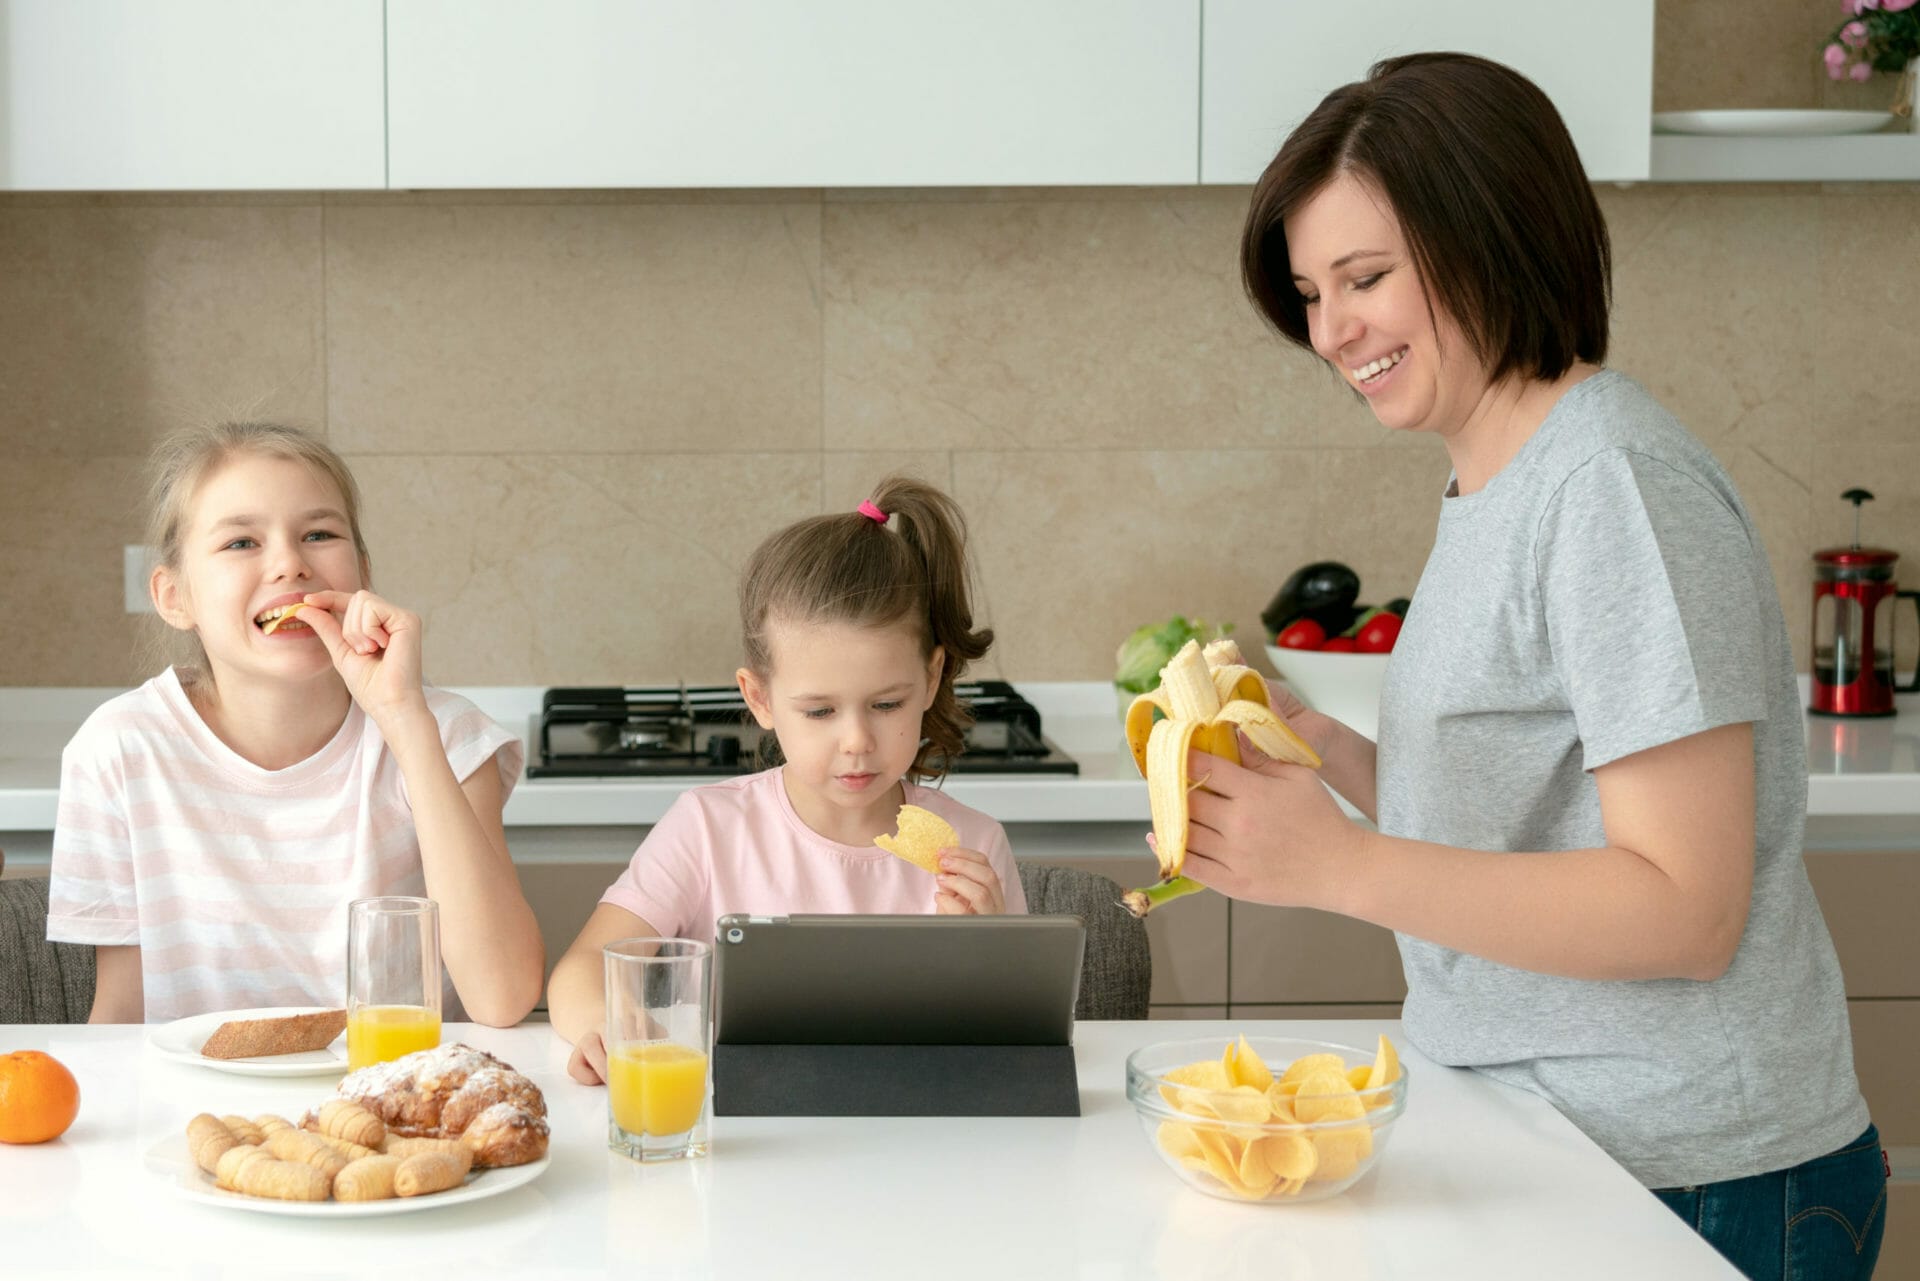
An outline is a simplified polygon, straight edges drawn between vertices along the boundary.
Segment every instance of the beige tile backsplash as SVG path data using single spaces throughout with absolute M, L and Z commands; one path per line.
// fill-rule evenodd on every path
M 220 415 L 271 416 L 325 431 L 363 483 L 377 586 L 428 616 L 430 676 L 452 684 L 724 679 L 737 662 L 734 575 L 760 537 L 802 514 L 850 508 L 884 472 L 901 468 L 951 487 L 974 528 L 981 617 L 1000 635 L 981 672 L 1025 680 L 1103 678 L 1126 631 L 1178 610 L 1237 621 L 1247 636 L 1277 582 L 1299 562 L 1333 556 L 1355 565 L 1372 600 L 1410 592 L 1428 546 L 1448 465 L 1436 441 L 1392 437 L 1319 366 L 1265 332 L 1239 291 L 1237 241 L 1246 188 L 1114 189 L 0 197 L 0 684 L 118 684 L 141 677 L 121 602 L 120 545 L 138 541 L 142 455 L 172 425 Z M 1920 291 L 1920 187 L 1670 187 L 1602 188 L 1616 253 L 1613 365 L 1646 382 L 1728 465 L 1760 527 L 1804 666 L 1810 550 L 1849 536 L 1841 488 L 1866 484 L 1870 538 L 1908 554 L 1909 586 L 1920 583 L 1920 363 L 1908 352 Z M 1869 105 L 1891 85 L 1829 86 L 1816 56 L 1834 6 L 1764 0 L 1757 15 L 1704 3 L 1660 4 L 1655 107 Z

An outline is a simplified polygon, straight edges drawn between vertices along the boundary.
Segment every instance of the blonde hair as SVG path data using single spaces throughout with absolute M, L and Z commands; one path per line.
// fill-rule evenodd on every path
M 208 479 L 235 457 L 250 455 L 299 462 L 332 483 L 341 495 L 345 515 L 363 570 L 371 563 L 359 522 L 359 489 L 344 460 L 326 443 L 301 429 L 277 424 L 231 422 L 187 429 L 167 436 L 155 448 L 151 458 L 146 545 L 153 550 L 158 565 L 179 576 L 184 535 L 196 500 Z M 158 666 L 175 666 L 184 682 L 208 678 L 207 657 L 196 633 L 173 628 L 157 619 L 146 647 Z
M 889 519 L 883 524 L 857 511 L 819 516 L 793 524 L 771 536 L 754 552 L 743 572 L 739 593 L 746 665 L 763 678 L 771 673 L 772 661 L 767 632 L 769 619 L 843 623 L 866 627 L 909 626 L 917 632 L 924 658 L 941 646 L 945 659 L 934 698 L 922 721 L 923 743 L 907 776 L 937 778 L 964 747 L 964 732 L 973 719 L 955 695 L 954 684 L 970 663 L 984 656 L 994 638 L 991 629 L 974 630 L 969 602 L 965 520 L 956 503 L 933 485 L 894 475 L 882 481 L 869 502 Z

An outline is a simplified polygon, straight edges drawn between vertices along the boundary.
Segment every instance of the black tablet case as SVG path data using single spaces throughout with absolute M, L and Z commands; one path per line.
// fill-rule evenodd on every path
M 713 1065 L 716 1116 L 1078 1116 L 1079 1102 L 1071 1036 L 1084 944 L 1084 925 L 1073 916 L 723 916 L 717 926 L 716 1025 Z

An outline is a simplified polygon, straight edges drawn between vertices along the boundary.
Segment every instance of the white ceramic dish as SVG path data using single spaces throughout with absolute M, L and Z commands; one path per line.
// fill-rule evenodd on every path
M 146 1152 L 146 1168 L 170 1183 L 181 1196 L 200 1203 L 249 1212 L 296 1217 L 347 1218 L 404 1214 L 463 1204 L 503 1194 L 537 1179 L 551 1162 L 549 1156 L 521 1166 L 473 1171 L 463 1186 L 424 1196 L 361 1202 L 293 1202 L 245 1196 L 218 1188 L 213 1179 L 192 1162 L 184 1134 L 173 1135 Z
M 166 1059 L 232 1074 L 273 1077 L 294 1077 L 342 1074 L 348 1069 L 344 1033 L 323 1050 L 269 1057 L 228 1060 L 206 1058 L 199 1050 L 221 1024 L 231 1020 L 267 1018 L 314 1012 L 325 1007 L 283 1007 L 210 1012 L 151 1027 L 147 1030 L 148 1045 Z
M 1870 133 L 1883 127 L 1894 117 L 1887 111 L 1766 109 L 1654 112 L 1652 120 L 1655 133 L 1724 136 L 1829 136 Z
M 1270 644 L 1265 647 L 1270 660 L 1284 682 L 1305 704 L 1347 725 L 1369 739 L 1377 736 L 1379 697 L 1389 654 L 1351 653 L 1282 649 Z

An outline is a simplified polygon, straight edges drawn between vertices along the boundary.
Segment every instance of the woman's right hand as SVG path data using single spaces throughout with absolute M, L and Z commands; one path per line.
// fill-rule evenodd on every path
M 587 1085 L 600 1085 L 605 1083 L 607 1072 L 607 1054 L 602 1034 L 597 1031 L 589 1031 L 583 1034 L 571 1053 L 567 1066 L 568 1073 L 575 1080 Z

